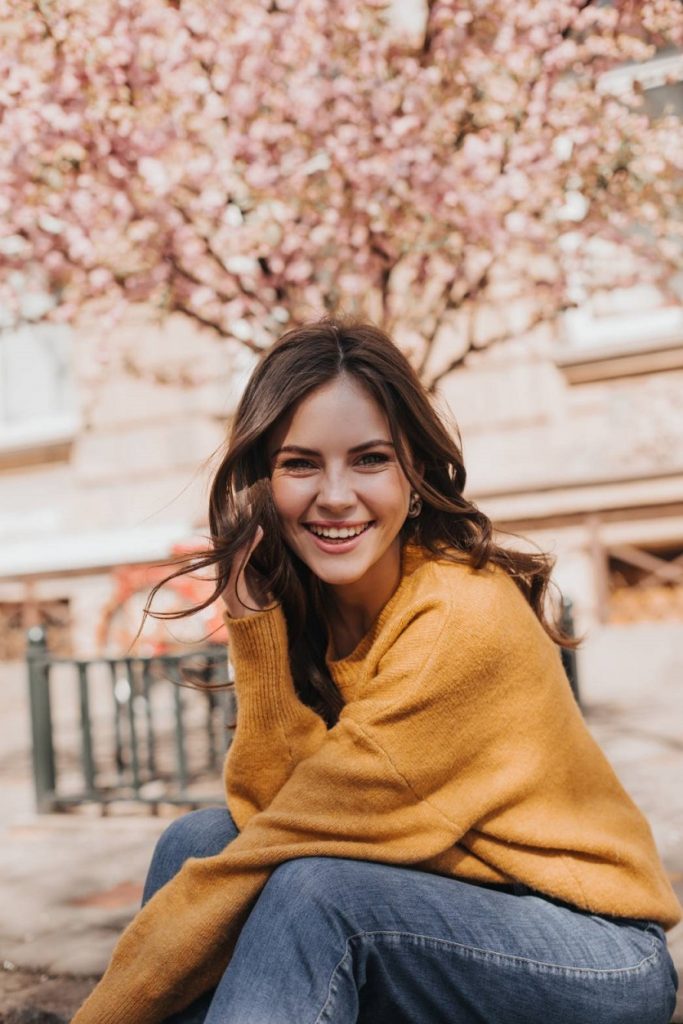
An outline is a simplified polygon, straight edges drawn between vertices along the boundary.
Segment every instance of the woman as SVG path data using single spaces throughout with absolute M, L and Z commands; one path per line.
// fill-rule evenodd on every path
M 676 979 L 662 931 L 680 920 L 680 908 L 659 861 L 649 828 L 593 741 L 573 700 L 556 646 L 563 638 L 546 618 L 544 606 L 551 565 L 547 558 L 497 547 L 488 519 L 463 497 L 465 473 L 459 449 L 431 407 L 414 372 L 387 336 L 373 326 L 328 320 L 288 332 L 259 365 L 247 386 L 211 496 L 212 550 L 188 568 L 214 566 L 224 599 L 238 702 L 237 728 L 225 771 L 228 810 L 202 810 L 175 821 L 160 840 L 150 871 L 143 909 L 122 936 L 104 977 L 73 1024 L 149 1024 L 206 1020 L 206 1024 L 408 1024 L 547 1024 L 666 1024 L 674 1006 Z

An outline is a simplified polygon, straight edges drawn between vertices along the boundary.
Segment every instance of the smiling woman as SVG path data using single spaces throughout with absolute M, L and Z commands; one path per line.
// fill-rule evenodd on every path
M 438 416 L 412 367 L 388 336 L 370 323 L 328 319 L 286 332 L 254 371 L 239 405 L 224 457 L 214 477 L 210 498 L 211 550 L 190 559 L 177 575 L 216 566 L 217 586 L 200 607 L 209 606 L 221 593 L 235 618 L 274 600 L 283 608 L 292 673 L 298 696 L 333 726 L 345 704 L 327 664 L 328 642 L 338 654 L 363 636 L 400 582 L 400 552 L 412 541 L 436 556 L 473 566 L 500 565 L 514 580 L 552 641 L 571 646 L 575 642 L 560 631 L 545 608 L 552 563 L 545 554 L 518 552 L 495 544 L 491 520 L 463 495 L 466 473 L 459 443 Z M 368 527 L 360 540 L 342 544 L 328 532 L 352 526 Z M 243 563 L 248 567 L 239 587 L 245 602 L 229 595 L 229 582 Z M 158 587 L 153 588 L 148 606 L 150 610 Z
M 408 514 L 411 486 L 395 453 L 387 416 L 365 388 L 348 375 L 341 375 L 303 398 L 271 433 L 271 488 L 285 542 L 322 584 L 329 587 L 337 612 L 327 619 L 337 653 L 352 649 L 365 633 L 398 586 L 400 578 L 400 533 Z
M 585 727 L 564 674 L 556 643 L 568 642 L 547 615 L 546 596 L 552 565 L 549 557 L 499 547 L 487 517 L 463 496 L 466 476 L 459 446 L 436 414 L 411 366 L 387 336 L 372 325 L 326 320 L 287 333 L 260 363 L 248 383 L 210 496 L 211 549 L 173 575 L 215 566 L 216 587 L 203 606 L 223 596 L 238 702 L 237 729 L 224 767 L 227 807 L 195 812 L 171 824 L 156 848 L 145 890 L 145 906 L 120 940 L 104 977 L 73 1024 L 316 1024 L 394 1024 L 399 1021 L 427 1024 L 546 1024 L 667 1024 L 675 999 L 676 980 L 663 932 L 682 916 L 646 824 Z

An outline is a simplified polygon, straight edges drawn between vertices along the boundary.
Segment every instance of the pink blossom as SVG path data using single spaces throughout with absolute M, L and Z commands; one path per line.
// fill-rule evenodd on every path
M 383 0 L 278 0 L 277 10 L 263 0 L 220 5 L 195 0 L 172 6 L 161 0 L 76 0 L 40 5 L 0 0 L 3 34 L 0 51 L 0 210 L 3 216 L 0 288 L 11 291 L 12 274 L 39 265 L 64 304 L 59 315 L 74 318 L 94 298 L 119 311 L 129 302 L 161 302 L 196 316 L 251 348 L 267 343 L 280 327 L 341 303 L 393 324 L 400 321 L 411 339 L 450 315 L 462 296 L 473 290 L 485 301 L 489 265 L 518 259 L 524 246 L 544 259 L 543 281 L 553 280 L 552 302 L 560 309 L 586 246 L 563 247 L 558 215 L 572 195 L 583 216 L 571 223 L 572 233 L 634 244 L 633 224 L 647 222 L 655 247 L 646 263 L 669 275 L 680 251 L 679 185 L 683 154 L 680 119 L 649 120 L 635 91 L 615 96 L 601 86 L 605 71 L 652 56 L 656 47 L 683 42 L 683 6 L 676 0 L 580 5 L 573 0 L 471 0 L 466 4 L 438 0 L 429 5 L 429 38 L 390 32 Z

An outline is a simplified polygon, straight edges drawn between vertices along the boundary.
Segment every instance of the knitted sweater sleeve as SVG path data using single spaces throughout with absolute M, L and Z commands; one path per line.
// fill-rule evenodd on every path
M 432 714 L 430 694 L 455 676 L 465 678 L 480 670 L 478 645 L 450 649 L 443 643 L 444 608 L 421 609 L 403 629 L 395 658 L 388 652 L 370 685 L 371 699 L 350 702 L 315 752 L 298 763 L 266 809 L 251 816 L 241 833 L 216 857 L 188 860 L 179 873 L 142 909 L 120 939 L 104 977 L 74 1019 L 73 1024 L 157 1024 L 192 1002 L 199 994 L 216 985 L 228 963 L 243 924 L 272 871 L 283 862 L 302 857 L 331 856 L 410 866 L 440 854 L 458 840 L 468 823 L 455 820 L 438 798 L 453 776 L 453 720 L 444 722 L 445 705 L 438 700 Z M 395 752 L 413 750 L 420 788 L 395 762 Z M 273 690 L 281 680 L 271 679 Z
M 267 807 L 299 761 L 315 752 L 328 734 L 323 719 L 300 700 L 295 690 L 289 665 L 286 623 L 281 609 L 276 607 L 267 611 L 240 619 L 224 618 L 230 634 L 230 653 L 235 666 L 235 686 L 238 708 L 235 734 L 225 762 L 224 781 L 228 807 L 237 826 L 241 831 L 250 818 Z

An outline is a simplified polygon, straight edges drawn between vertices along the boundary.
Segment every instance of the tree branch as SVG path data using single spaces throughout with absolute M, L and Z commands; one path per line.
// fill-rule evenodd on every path
M 224 327 L 217 321 L 212 318 L 200 313 L 190 306 L 182 302 L 179 298 L 175 298 L 168 307 L 171 312 L 180 312 L 204 327 L 208 328 L 214 332 L 223 340 L 229 338 L 237 342 L 238 344 L 259 355 L 263 354 L 264 348 L 251 341 L 237 338 L 227 333 Z
M 561 38 L 564 40 L 568 39 L 571 35 L 573 31 L 575 22 L 579 15 L 586 9 L 594 4 L 595 0 L 583 0 L 578 5 L 574 14 L 560 34 Z
M 173 269 L 177 275 L 186 280 L 199 287 L 209 288 L 216 293 L 217 298 L 222 302 L 228 302 L 233 300 L 235 296 L 228 293 L 222 289 L 211 284 L 205 281 L 192 271 L 183 266 L 176 254 L 170 250 L 165 256 L 165 260 Z
M 490 272 L 496 261 L 497 256 L 492 256 L 476 280 L 468 288 L 456 304 L 450 300 L 450 293 L 457 277 L 457 269 L 449 279 L 442 293 L 441 299 L 443 306 L 440 312 L 435 318 L 435 324 L 433 329 L 426 338 L 426 346 L 417 371 L 419 376 L 423 374 L 429 361 L 439 329 L 447 312 L 459 309 L 467 303 L 471 303 L 488 285 Z
M 487 350 L 525 334 L 544 323 L 552 323 L 567 307 L 562 307 L 550 311 L 544 310 L 537 313 L 529 322 L 521 332 L 504 331 L 499 335 L 491 339 L 482 347 Z M 464 351 L 426 384 L 426 388 L 429 394 L 434 394 L 439 383 L 452 372 L 464 364 L 468 354 L 473 348 L 473 335 L 474 315 L 470 320 L 468 332 L 469 336 L 468 343 Z M 473 305 L 470 312 L 474 313 Z
M 427 0 L 427 14 L 424 38 L 421 49 L 421 56 L 420 61 L 423 65 L 430 56 L 434 37 L 434 32 L 432 24 L 435 10 L 438 4 L 439 0 Z

